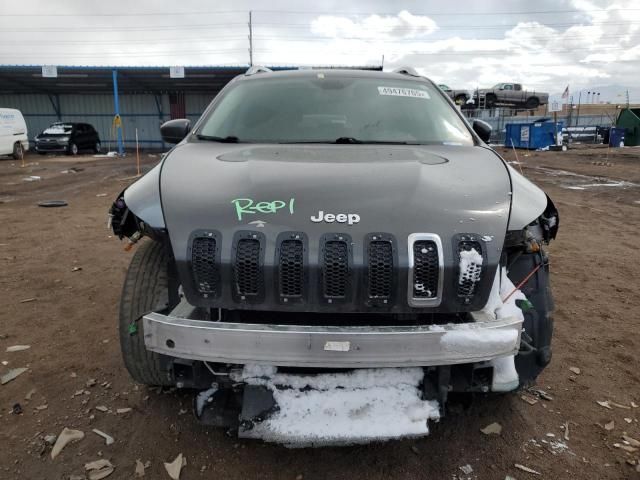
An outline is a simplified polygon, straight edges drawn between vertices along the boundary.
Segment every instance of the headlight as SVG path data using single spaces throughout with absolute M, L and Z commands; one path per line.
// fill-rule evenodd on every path
M 60 137 L 58 140 L 59 143 L 67 143 L 69 141 L 70 137 Z

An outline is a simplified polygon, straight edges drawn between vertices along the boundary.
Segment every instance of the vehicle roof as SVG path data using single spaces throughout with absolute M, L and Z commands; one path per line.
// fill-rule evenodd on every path
M 371 78 L 389 80 L 398 80 L 422 82 L 431 82 L 428 78 L 422 76 L 416 77 L 411 75 L 391 72 L 371 71 L 367 70 L 345 69 L 303 69 L 299 70 L 295 70 L 264 72 L 257 73 L 250 75 L 241 75 L 235 78 L 242 81 L 277 78 L 303 78 L 316 77 L 320 73 L 335 78 Z

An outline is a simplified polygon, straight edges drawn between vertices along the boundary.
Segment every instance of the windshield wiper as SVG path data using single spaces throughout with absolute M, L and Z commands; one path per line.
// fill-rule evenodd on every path
M 241 143 L 238 137 L 234 136 L 228 136 L 224 137 L 212 136 L 199 134 L 195 136 L 201 140 L 218 142 L 223 143 Z
M 344 136 L 337 138 L 334 142 L 334 143 L 339 144 L 361 144 L 365 142 L 363 142 L 355 138 L 356 137 L 350 137 Z
M 364 140 L 360 140 L 354 137 L 349 137 L 345 136 L 343 137 L 339 137 L 333 141 L 327 140 L 312 140 L 292 141 L 280 142 L 278 143 L 285 144 L 352 144 L 382 144 L 397 145 L 418 144 L 417 142 L 395 141 L 386 141 Z

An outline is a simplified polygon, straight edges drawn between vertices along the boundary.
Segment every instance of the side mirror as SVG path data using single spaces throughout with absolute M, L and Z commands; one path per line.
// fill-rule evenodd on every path
M 187 136 L 191 129 L 191 121 L 187 119 L 173 119 L 175 120 L 170 120 L 162 124 L 160 128 L 161 136 L 164 142 L 172 144 L 176 144 L 183 140 Z
M 481 140 L 488 144 L 491 136 L 492 128 L 488 123 L 481 120 L 475 119 L 473 122 L 472 127 L 473 131 L 479 136 Z

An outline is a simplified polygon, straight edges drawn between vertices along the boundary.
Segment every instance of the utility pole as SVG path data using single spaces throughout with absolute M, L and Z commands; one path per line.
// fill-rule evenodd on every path
M 579 94 L 578 104 L 577 108 L 576 121 L 575 126 L 577 126 L 579 121 L 580 110 L 581 102 L 581 95 L 582 91 L 580 91 Z
M 629 96 L 629 92 L 627 88 L 626 93 L 626 108 L 629 109 L 630 107 Z
M 249 11 L 249 21 L 248 25 L 249 29 L 249 66 L 253 66 L 253 46 L 252 25 L 252 11 Z

